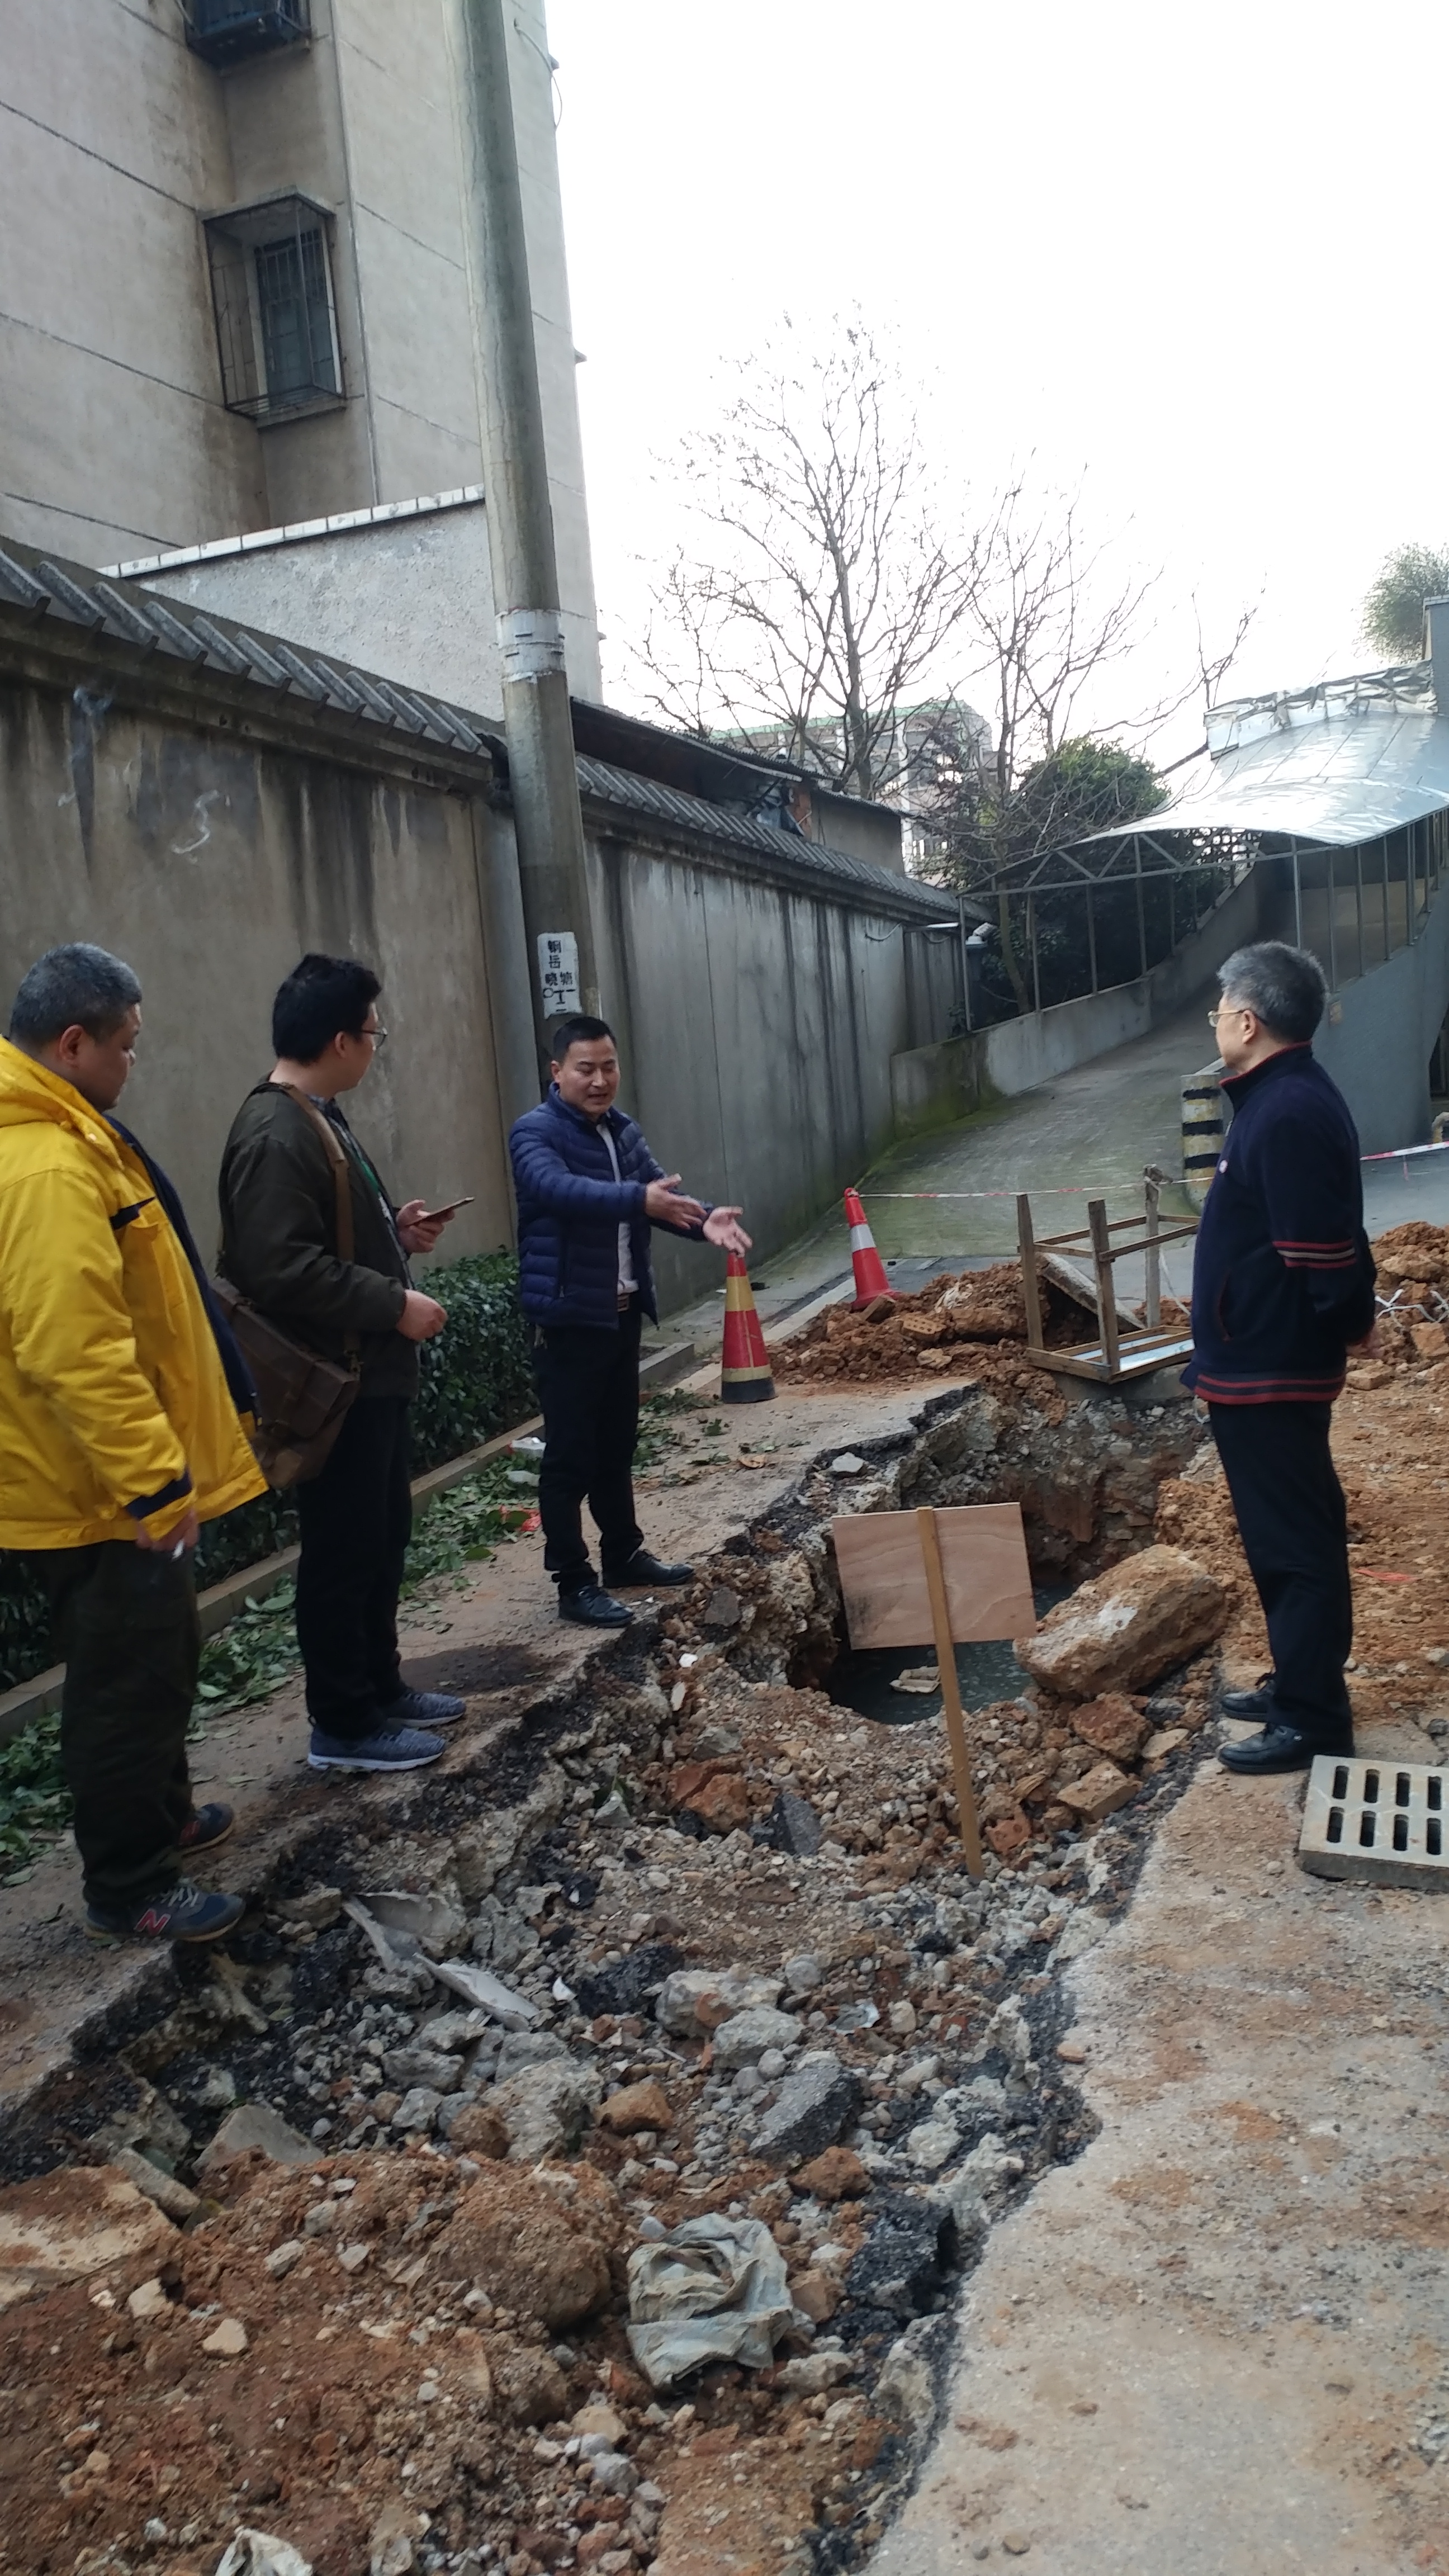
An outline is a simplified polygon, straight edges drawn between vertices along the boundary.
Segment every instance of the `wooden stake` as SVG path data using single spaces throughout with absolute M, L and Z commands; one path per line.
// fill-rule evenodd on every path
M 1120 1373 L 1119 1331 L 1109 1229 L 1103 1201 L 1090 1201 L 1088 1205 L 1089 1227 L 1094 1256 L 1099 1312 L 1100 1344 L 1109 1377 L 1115 1379 Z
M 982 1875 L 983 1861 L 967 1747 L 946 1587 L 935 1510 L 925 1506 L 916 1512 L 938 1661 L 938 1671 L 957 1792 L 962 1842 L 969 1874 L 975 1879 Z
M 1154 1330 L 1161 1327 L 1161 1271 L 1159 1241 L 1160 1182 L 1155 1167 L 1147 1167 L 1145 1177 L 1145 1325 Z

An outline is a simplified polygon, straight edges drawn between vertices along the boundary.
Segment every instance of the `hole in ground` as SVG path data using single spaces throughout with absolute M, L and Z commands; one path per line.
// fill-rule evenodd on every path
M 896 1725 L 917 1723 L 941 1714 L 941 1692 L 907 1693 L 894 1687 L 902 1674 L 934 1667 L 936 1659 L 933 1646 L 854 1651 L 846 1642 L 822 1682 L 832 1700 L 878 1722 Z M 1015 1697 L 1027 1686 L 1029 1677 L 1016 1658 L 1010 1640 L 957 1645 L 954 1656 L 963 1706 L 973 1711 Z M 1035 1586 L 1034 1597 L 1038 1619 L 1068 1596 L 1073 1586 L 1058 1582 Z

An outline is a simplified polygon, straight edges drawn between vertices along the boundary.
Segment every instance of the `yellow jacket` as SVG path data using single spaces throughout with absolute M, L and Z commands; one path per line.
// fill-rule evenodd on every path
M 193 1504 L 203 1520 L 214 1518 L 265 1490 L 231 1397 L 195 1277 L 139 1157 L 69 1083 L 0 1038 L 0 1548 L 70 1548 L 132 1535 L 139 1519 L 153 1537 L 165 1537 Z

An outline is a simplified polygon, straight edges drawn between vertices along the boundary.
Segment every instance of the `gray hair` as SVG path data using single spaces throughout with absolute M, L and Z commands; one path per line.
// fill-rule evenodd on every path
M 85 942 L 54 946 L 32 965 L 21 983 L 12 1006 L 8 1034 L 12 1043 L 27 1051 L 55 1042 L 68 1027 L 79 1025 L 94 1039 L 109 1037 L 142 997 L 140 984 L 131 967 L 104 949 Z
M 1310 1041 L 1323 1016 L 1328 994 L 1327 981 L 1318 959 L 1311 953 L 1281 942 L 1267 941 L 1243 947 L 1228 957 L 1218 972 L 1224 997 L 1251 1010 L 1270 1033 L 1293 1044 Z

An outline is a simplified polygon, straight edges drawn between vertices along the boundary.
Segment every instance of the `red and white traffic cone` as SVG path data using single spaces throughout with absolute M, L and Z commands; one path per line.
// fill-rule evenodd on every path
M 858 1193 L 848 1187 L 844 1194 L 844 1209 L 850 1232 L 850 1243 L 856 1292 L 853 1302 L 853 1310 L 861 1310 L 883 1296 L 894 1301 L 895 1293 L 890 1286 Z
M 744 1258 L 734 1253 L 727 1254 L 727 1275 L 721 1374 L 721 1401 L 728 1404 L 772 1400 L 775 1392 L 769 1360 Z

